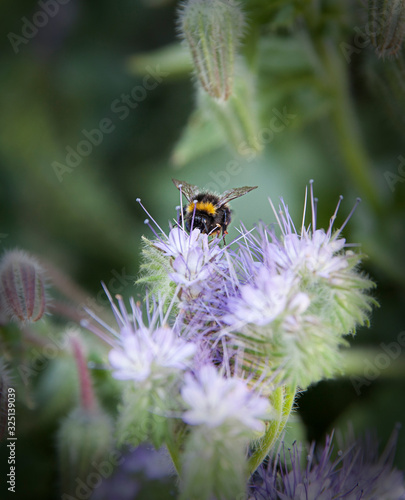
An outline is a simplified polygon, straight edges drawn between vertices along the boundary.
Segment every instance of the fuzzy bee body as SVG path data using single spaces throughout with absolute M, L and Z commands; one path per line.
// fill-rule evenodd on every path
M 193 229 L 197 228 L 203 233 L 211 235 L 219 235 L 221 232 L 223 237 L 227 234 L 227 228 L 231 220 L 231 210 L 229 207 L 228 202 L 245 194 L 258 187 L 247 187 L 237 188 L 226 191 L 219 196 L 212 193 L 200 191 L 197 186 L 173 179 L 175 186 L 183 193 L 189 203 L 184 207 L 183 212 L 180 216 L 179 224 L 184 219 L 186 229 L 189 233 Z

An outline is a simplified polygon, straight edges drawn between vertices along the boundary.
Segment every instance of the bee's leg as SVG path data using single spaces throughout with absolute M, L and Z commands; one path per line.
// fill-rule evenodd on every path
M 209 229 L 209 225 L 208 220 L 204 218 L 203 221 L 204 229 L 204 233 L 209 235 L 210 233 Z
M 218 237 L 221 232 L 223 230 L 222 226 L 218 223 L 216 223 L 214 228 L 208 233 L 209 235 L 214 237 Z
M 222 234 L 223 238 L 224 246 L 226 245 L 225 239 L 225 235 L 228 234 L 227 230 L 226 230 L 231 221 L 231 217 L 232 211 L 228 209 L 229 210 L 225 210 L 223 216 L 223 221 L 221 226 L 222 228 Z
M 226 230 L 227 225 L 223 224 L 225 225 L 222 225 L 222 237 L 224 245 L 225 246 L 226 246 L 225 235 L 229 234 L 228 233 Z

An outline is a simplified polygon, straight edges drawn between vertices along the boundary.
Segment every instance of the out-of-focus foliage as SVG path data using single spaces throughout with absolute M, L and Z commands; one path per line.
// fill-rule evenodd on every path
M 348 378 L 311 387 L 297 402 L 309 438 L 320 438 L 335 425 L 344 428 L 350 419 L 356 428 L 376 427 L 382 440 L 386 441 L 396 421 L 405 421 L 402 330 L 405 295 L 405 120 L 404 52 L 379 58 L 373 43 L 383 37 L 386 24 L 371 23 L 366 1 L 247 0 L 241 3 L 247 22 L 240 49 L 246 67 L 239 76 L 252 78 L 256 133 L 232 145 L 216 114 L 198 98 L 187 53 L 176 33 L 176 3 L 171 1 L 141 0 L 119 2 L 70 0 L 65 3 L 4 0 L 0 9 L 0 251 L 21 247 L 52 267 L 50 274 L 65 306 L 83 304 L 101 314 L 106 301 L 99 282 L 104 281 L 111 292 L 139 298 L 134 282 L 138 276 L 142 234 L 152 236 L 137 200 L 138 196 L 163 228 L 176 214 L 179 196 L 171 181 L 172 176 L 202 186 L 215 186 L 218 191 L 246 185 L 260 186 L 253 196 L 234 201 L 230 241 L 241 219 L 248 228 L 259 219 L 273 221 L 267 197 L 289 199 L 293 220 L 302 212 L 304 186 L 312 177 L 318 199 L 319 225 L 326 226 L 340 194 L 345 196 L 337 221 L 342 223 L 358 195 L 364 200 L 343 231 L 349 240 L 361 242 L 363 252 L 369 256 L 365 269 L 377 283 L 375 295 L 381 306 L 373 315 L 370 329 L 357 332 Z M 79 383 L 58 310 L 35 326 L 0 325 L 0 356 L 8 367 L 7 384 L 17 387 L 18 498 L 57 499 L 58 483 L 55 442 L 60 422 L 77 405 Z M 88 333 L 86 339 L 94 390 L 104 410 L 114 416 L 119 398 L 117 383 L 105 373 L 106 348 Z M 405 468 L 405 433 L 401 431 L 397 456 L 397 466 Z M 4 474 L 7 452 L 4 442 L 0 443 L 0 471 Z M 46 14 L 43 3 L 54 4 L 55 15 Z

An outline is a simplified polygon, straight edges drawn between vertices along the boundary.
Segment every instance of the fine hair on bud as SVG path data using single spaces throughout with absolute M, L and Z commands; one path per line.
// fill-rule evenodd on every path
M 244 16 L 239 4 L 235 1 L 213 0 L 187 0 L 181 4 L 179 11 L 179 19 L 178 26 L 180 35 L 185 41 L 189 49 L 193 63 L 195 75 L 200 86 L 208 95 L 221 101 L 226 101 L 232 94 L 236 57 L 245 25 Z
M 45 273 L 38 261 L 26 252 L 15 248 L 4 253 L 0 261 L 0 301 L 2 309 L 2 313 L 10 320 L 15 319 L 24 323 L 38 321 L 45 313 L 47 300 L 46 293 Z

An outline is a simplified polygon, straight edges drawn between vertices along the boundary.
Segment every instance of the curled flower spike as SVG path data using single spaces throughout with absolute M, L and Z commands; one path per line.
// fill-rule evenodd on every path
M 238 347 L 248 351 L 250 361 L 257 364 L 258 374 L 265 369 L 276 370 L 285 382 L 303 388 L 326 377 L 330 377 L 339 372 L 342 365 L 339 347 L 346 344 L 344 336 L 355 331 L 356 326 L 366 323 L 373 301 L 365 292 L 375 285 L 356 270 L 362 256 L 345 249 L 346 242 L 340 235 L 349 217 L 338 231 L 333 231 L 333 225 L 341 199 L 326 231 L 316 228 L 316 215 L 315 202 L 311 185 L 312 224 L 306 227 L 303 222 L 300 232 L 296 230 L 286 205 L 283 201 L 278 212 L 272 205 L 282 236 L 277 236 L 275 230 L 259 223 L 256 233 L 242 230 L 242 239 L 232 261 L 235 267 L 234 278 L 227 281 L 228 292 L 225 307 L 222 303 L 217 307 L 222 309 L 222 319 Z
M 211 96 L 225 102 L 231 95 L 234 75 L 234 67 L 237 50 L 243 33 L 244 23 L 243 14 L 238 3 L 231 0 L 188 0 L 183 3 L 179 12 L 179 27 L 180 33 L 188 45 L 193 61 L 196 75 L 203 90 Z
M 45 282 L 45 278 L 44 271 L 35 258 L 23 251 L 19 250 L 12 250 L 5 253 L 1 259 L 0 268 L 0 302 L 5 314 L 10 318 L 14 318 L 23 322 L 34 322 L 39 320 L 45 312 L 46 305 Z
M 298 498 L 325 500 L 339 498 L 353 500 L 368 499 L 405 500 L 405 485 L 403 473 L 393 467 L 393 460 L 398 434 L 398 426 L 394 431 L 382 454 L 378 455 L 378 443 L 376 439 L 369 436 L 362 440 L 342 442 L 336 458 L 332 459 L 335 440 L 333 434 L 326 437 L 324 446 L 316 451 L 314 442 L 311 446 L 305 459 L 302 453 L 302 446 L 294 443 L 292 450 L 285 451 L 284 444 L 274 461 L 260 467 L 254 480 L 251 485 L 249 498 L 253 500 L 266 500 L 270 498 L 276 500 L 294 500 Z

